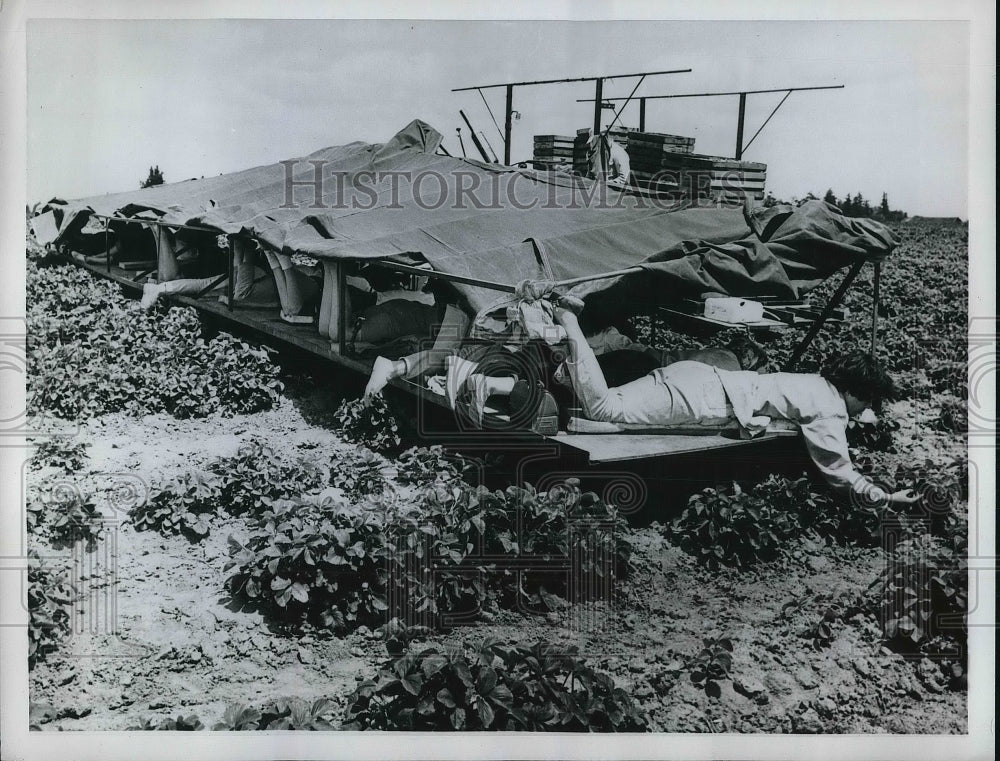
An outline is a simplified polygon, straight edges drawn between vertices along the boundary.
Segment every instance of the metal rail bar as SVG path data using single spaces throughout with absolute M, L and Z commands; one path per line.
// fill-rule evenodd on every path
M 457 92 L 514 86 L 526 86 L 548 84 L 583 82 L 610 79 L 683 73 L 690 73 L 692 68 L 681 69 L 608 75 L 586 77 L 528 81 L 511 82 L 455 88 L 450 92 Z
M 800 343 L 796 347 L 785 366 L 785 371 L 790 371 L 798 362 L 810 344 L 819 332 L 826 320 L 840 303 L 851 284 L 859 273 L 865 262 L 863 259 L 853 265 L 851 269 L 841 282 L 837 289 Z
M 504 292 L 509 293 L 517 292 L 515 286 L 477 279 L 469 277 L 434 271 L 387 260 L 373 260 L 371 265 L 403 273 L 432 278 Z
M 745 120 L 746 97 L 746 93 L 740 93 L 739 98 L 737 132 L 736 141 L 735 160 L 741 160 L 743 152 L 743 146 L 742 144 Z
M 156 220 L 142 218 L 114 216 L 92 213 L 91 216 L 100 219 L 130 223 L 135 224 L 144 224 L 175 229 L 181 229 L 218 234 L 218 230 L 213 228 L 199 227 L 178 223 L 173 223 Z
M 641 97 L 647 100 L 699 97 L 707 97 L 741 95 L 786 92 L 838 89 L 843 89 L 845 85 L 831 85 L 830 86 L 790 87 L 735 91 L 691 93 L 660 95 L 646 95 Z M 603 101 L 616 101 L 627 100 L 627 97 L 610 97 L 604 96 Z M 591 99 L 577 99 L 577 102 L 591 102 Z

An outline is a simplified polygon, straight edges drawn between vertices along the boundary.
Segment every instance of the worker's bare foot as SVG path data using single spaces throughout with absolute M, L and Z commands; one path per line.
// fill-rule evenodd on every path
M 365 389 L 365 396 L 370 396 L 380 393 L 383 389 L 394 376 L 394 363 L 389 359 L 379 356 L 375 360 L 370 377 Z
M 143 288 L 143 293 L 140 302 L 140 306 L 142 309 L 149 310 L 154 306 L 160 294 L 161 290 L 159 284 L 144 283 Z

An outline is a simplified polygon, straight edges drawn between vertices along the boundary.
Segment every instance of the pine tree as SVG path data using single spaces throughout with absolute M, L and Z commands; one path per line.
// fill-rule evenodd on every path
M 887 193 L 883 191 L 881 203 L 879 209 L 879 217 L 884 220 L 890 220 L 892 217 L 892 213 L 888 203 Z
M 823 198 L 824 201 L 832 205 L 837 206 L 838 204 L 838 200 L 835 194 L 833 193 L 832 188 L 828 188 Z
M 149 173 L 146 179 L 140 183 L 140 188 L 142 189 L 164 184 L 163 174 L 157 164 L 154 168 L 152 165 L 149 169 Z

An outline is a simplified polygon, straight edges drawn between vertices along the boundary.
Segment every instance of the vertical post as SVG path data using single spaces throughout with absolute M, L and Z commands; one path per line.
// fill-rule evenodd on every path
M 109 231 L 110 219 L 105 217 L 104 236 L 105 234 L 106 262 L 106 270 L 109 274 L 111 269 L 110 260 L 111 255 L 110 250 Z
M 235 248 L 235 236 L 229 236 L 228 255 L 227 284 L 227 300 L 228 311 L 232 312 L 234 307 L 234 270 Z
M 743 139 L 745 115 L 746 93 L 741 92 L 739 96 L 739 105 L 736 145 L 735 160 L 741 160 L 743 151 Z
M 879 308 L 880 274 L 880 267 L 881 263 L 875 260 L 874 265 L 873 288 L 872 315 L 870 353 L 874 356 L 876 348 L 878 312 Z
M 595 84 L 595 101 L 594 120 L 593 131 L 595 136 L 599 136 L 601 129 L 601 119 L 603 103 L 603 79 L 597 77 Z
M 510 165 L 511 161 L 512 109 L 513 85 L 508 84 L 506 87 L 506 101 L 504 145 L 504 165 Z
M 645 132 L 646 126 L 646 98 L 642 96 L 639 100 L 640 109 L 639 112 L 639 132 Z
M 339 260 L 337 268 L 337 306 L 338 310 L 337 319 L 338 353 L 342 356 L 346 356 L 347 317 L 346 300 L 347 296 L 346 289 L 346 268 L 347 262 L 344 260 Z

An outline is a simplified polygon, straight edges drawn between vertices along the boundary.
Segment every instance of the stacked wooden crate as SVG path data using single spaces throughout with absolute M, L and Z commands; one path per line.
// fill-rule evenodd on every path
M 641 190 L 689 200 L 696 197 L 707 200 L 741 203 L 747 197 L 763 200 L 766 177 L 766 164 L 742 161 L 693 153 L 694 138 L 630 131 L 628 149 L 633 182 Z
M 572 169 L 574 162 L 575 138 L 571 136 L 553 135 L 535 135 L 534 139 L 533 154 L 533 164 L 535 169 L 552 169 L 557 168 Z

